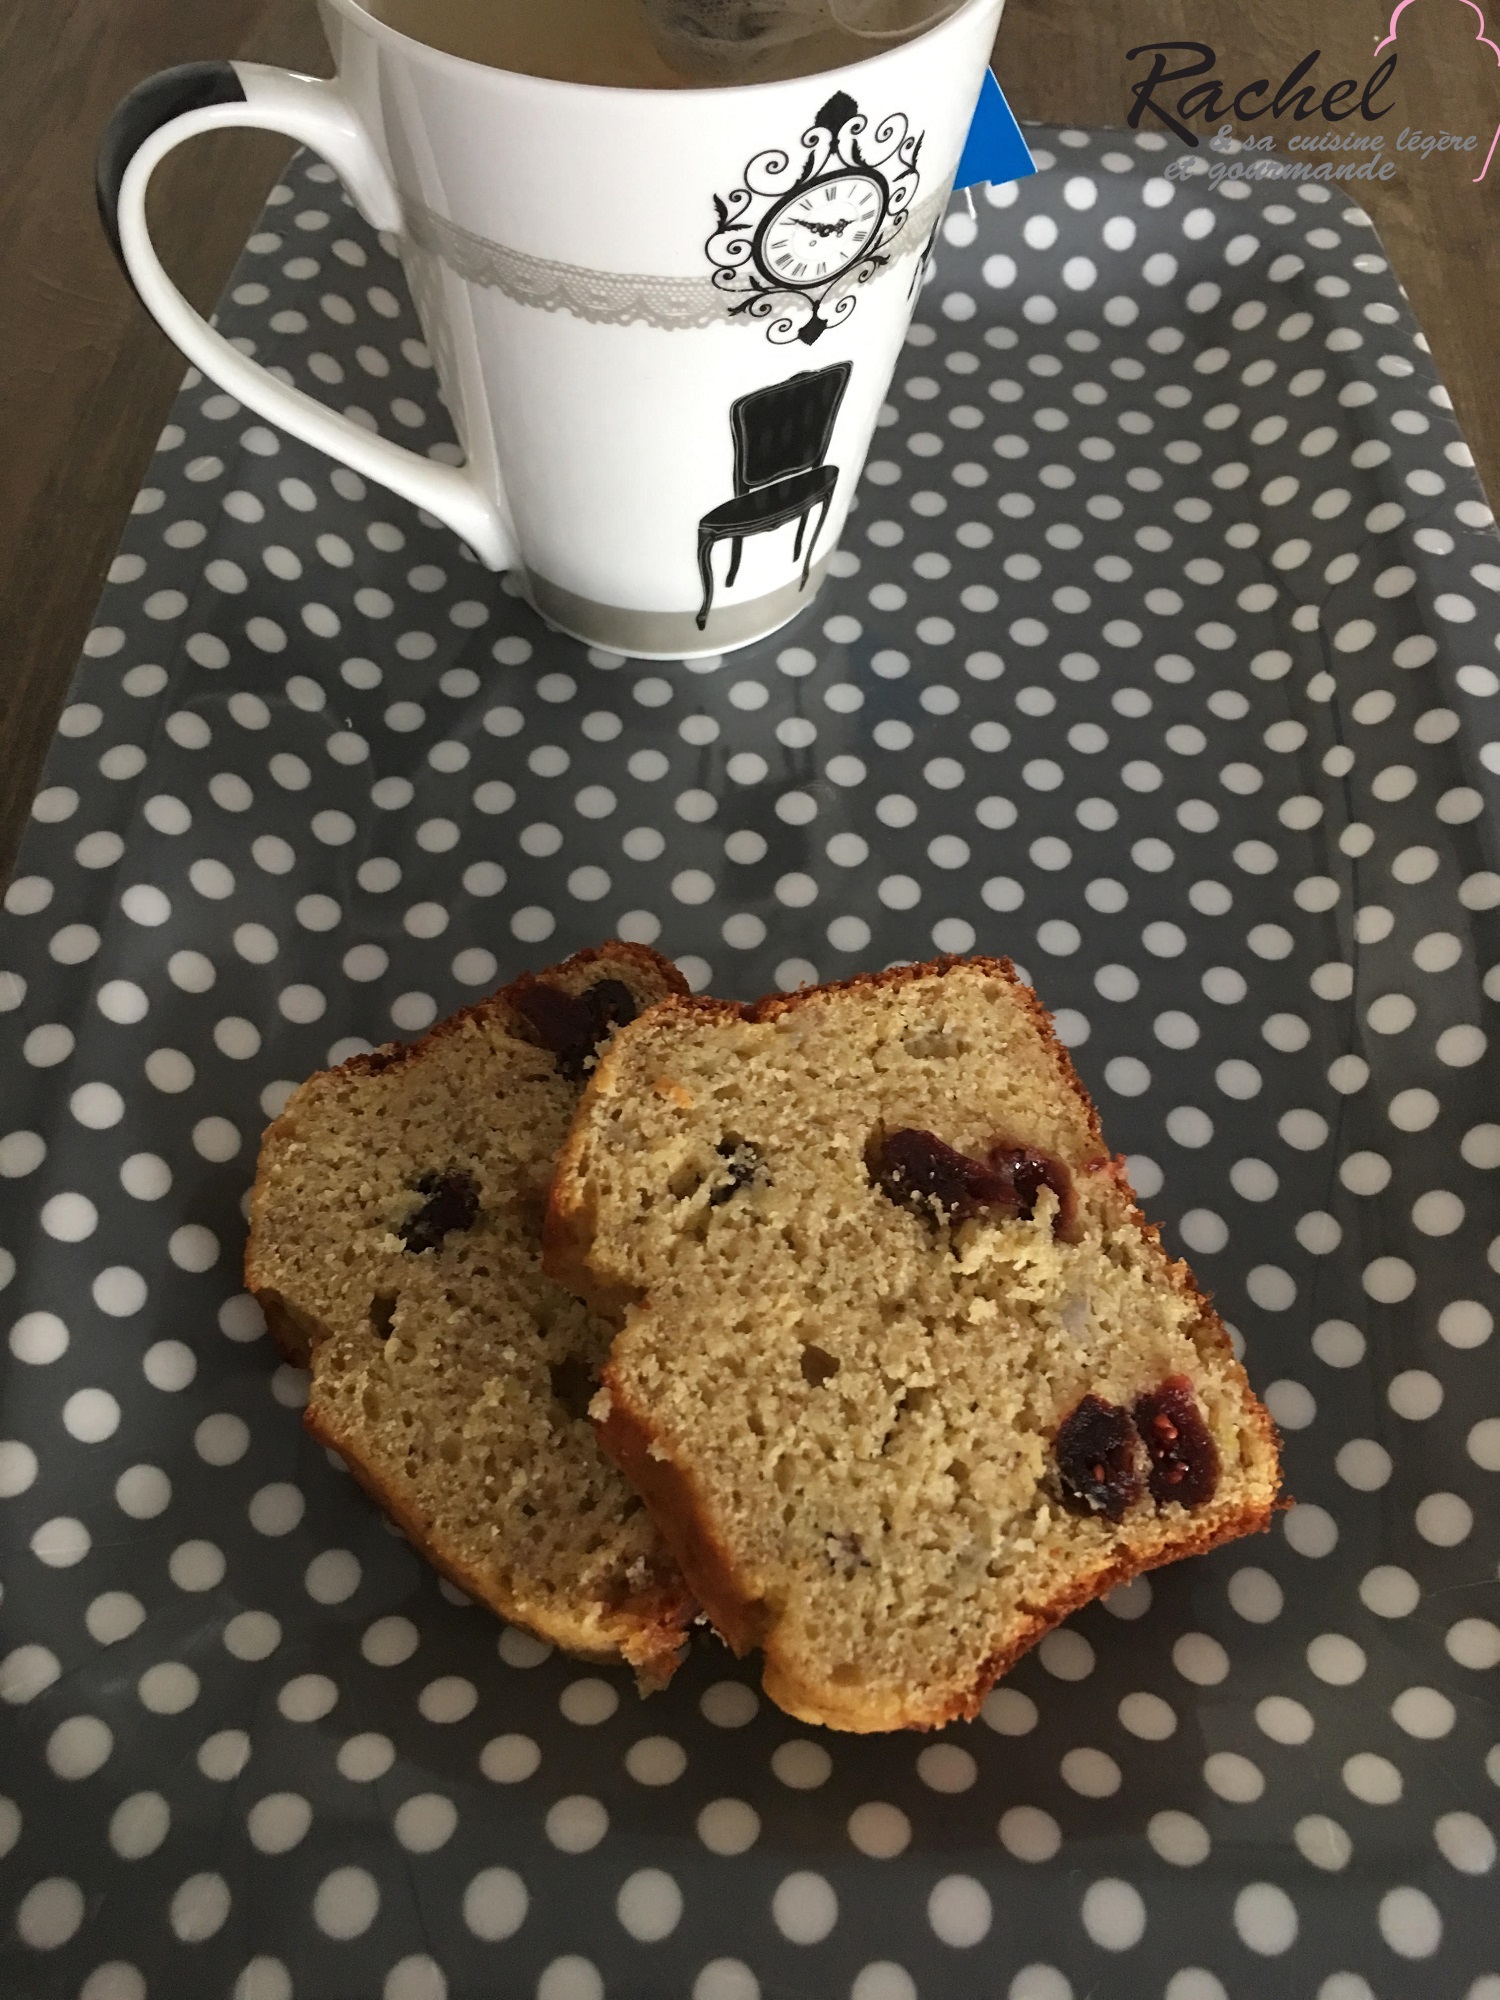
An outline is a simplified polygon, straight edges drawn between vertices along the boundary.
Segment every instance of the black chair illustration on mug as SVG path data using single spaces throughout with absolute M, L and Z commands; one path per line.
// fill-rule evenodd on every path
M 706 625 L 714 595 L 713 553 L 716 542 L 729 539 L 732 546 L 725 588 L 732 587 L 738 574 L 744 538 L 798 521 L 793 560 L 804 559 L 799 589 L 806 588 L 815 546 L 830 505 L 840 468 L 823 462 L 852 367 L 847 361 L 826 368 L 799 373 L 786 381 L 743 395 L 732 404 L 730 414 L 735 463 L 735 496 L 701 518 L 698 534 L 698 563 L 704 594 L 696 622 L 701 631 Z M 817 524 L 808 536 L 808 520 L 817 511 Z

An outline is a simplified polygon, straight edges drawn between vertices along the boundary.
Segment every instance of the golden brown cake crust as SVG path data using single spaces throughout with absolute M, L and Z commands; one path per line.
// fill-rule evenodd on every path
M 1177 1298 L 1182 1334 L 1212 1365 L 1225 1394 L 1236 1400 L 1251 1471 L 1238 1498 L 1223 1496 L 1196 1516 L 1175 1505 L 1138 1531 L 1099 1548 L 1096 1559 L 1051 1591 L 1031 1591 L 998 1647 L 974 1667 L 899 1690 L 840 1685 L 805 1670 L 806 1649 L 780 1642 L 781 1606 L 752 1588 L 719 1528 L 693 1460 L 660 1422 L 639 1375 L 622 1365 L 618 1336 L 593 1409 L 602 1445 L 641 1493 L 710 1620 L 738 1653 L 762 1645 L 767 1695 L 804 1721 L 852 1731 L 934 1727 L 975 1715 L 994 1681 L 1049 1630 L 1099 1594 L 1147 1570 L 1265 1528 L 1277 1503 L 1276 1432 L 1235 1359 L 1222 1322 L 1184 1264 L 1170 1259 L 1136 1204 L 1122 1161 L 1106 1154 L 1097 1114 L 1044 1008 L 1007 960 L 946 960 L 892 969 L 747 1005 L 670 997 L 639 1018 L 605 1053 L 558 1159 L 544 1229 L 544 1264 L 551 1273 L 633 1327 L 653 1321 L 650 1285 L 624 1283 L 609 1259 L 597 1256 L 598 1215 L 589 1148 L 607 1129 L 601 1108 L 649 1075 L 656 1051 L 670 1051 L 676 1029 L 784 1022 L 836 995 L 891 994 L 961 969 L 1004 980 L 1041 1041 L 1057 1087 L 1073 1105 L 1083 1134 L 1077 1174 L 1089 1177 L 1118 1230 L 1135 1239 L 1163 1294 Z
M 600 1598 L 581 1582 L 577 1591 L 528 1589 L 516 1568 L 474 1560 L 472 1538 L 444 1519 L 441 1492 L 400 1479 L 389 1451 L 362 1418 L 357 1402 L 336 1391 L 340 1377 L 350 1371 L 353 1342 L 348 1329 L 330 1324 L 298 1289 L 311 1290 L 287 1255 L 285 1194 L 278 1184 L 297 1154 L 304 1156 L 327 1122 L 332 1094 L 352 1089 L 373 1106 L 387 1081 L 397 1088 L 476 1037 L 502 1032 L 508 1041 L 535 1042 L 534 1030 L 514 1003 L 539 983 L 577 994 L 601 976 L 621 979 L 642 996 L 686 993 L 676 969 L 645 947 L 617 942 L 586 951 L 537 976 L 528 972 L 479 1002 L 441 1021 L 416 1040 L 363 1053 L 305 1082 L 264 1136 L 251 1203 L 251 1228 L 245 1256 L 245 1283 L 260 1304 L 272 1339 L 284 1359 L 313 1370 L 313 1387 L 303 1422 L 317 1441 L 338 1452 L 360 1484 L 442 1574 L 476 1600 L 574 1654 L 597 1662 L 627 1661 L 647 1686 L 663 1685 L 677 1665 L 696 1606 L 663 1545 L 647 1537 L 629 1585 Z
M 762 1682 L 768 1697 L 799 1720 L 852 1733 L 881 1733 L 897 1728 L 934 1729 L 976 1717 L 993 1685 L 1050 1631 L 1105 1592 L 1149 1571 L 1266 1529 L 1281 1502 L 1246 1508 L 1212 1523 L 1190 1524 L 1162 1550 L 1135 1560 L 1122 1555 L 1033 1608 L 1027 1627 L 1004 1648 L 988 1657 L 968 1687 L 924 1706 L 919 1691 L 894 1716 L 889 1705 L 872 1703 L 803 1678 L 775 1645 L 774 1619 L 763 1601 L 743 1595 L 730 1553 L 714 1533 L 690 1473 L 662 1453 L 648 1413 L 631 1407 L 608 1365 L 603 1380 L 609 1400 L 609 1414 L 596 1425 L 602 1445 L 645 1499 L 693 1594 L 718 1633 L 739 1657 L 763 1646 Z M 1257 1404 L 1263 1438 L 1273 1451 L 1280 1443 L 1268 1414 Z

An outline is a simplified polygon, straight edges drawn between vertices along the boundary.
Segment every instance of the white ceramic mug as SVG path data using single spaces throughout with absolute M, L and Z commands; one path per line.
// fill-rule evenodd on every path
M 839 538 L 950 190 L 994 39 L 1003 0 L 970 0 L 927 34 L 834 72 L 736 87 L 658 91 L 566 83 L 498 70 L 436 51 L 381 24 L 352 0 L 319 0 L 337 71 L 328 82 L 248 63 L 198 63 L 148 79 L 118 107 L 100 154 L 100 210 L 141 299 L 193 363 L 248 408 L 438 516 L 492 569 L 514 569 L 542 617 L 589 643 L 645 658 L 695 657 L 747 644 L 782 626 L 811 600 Z M 444 465 L 380 437 L 276 378 L 205 324 L 164 273 L 146 230 L 146 184 L 162 156 L 193 134 L 236 124 L 272 129 L 314 148 L 339 172 L 364 219 L 394 236 L 466 462 Z

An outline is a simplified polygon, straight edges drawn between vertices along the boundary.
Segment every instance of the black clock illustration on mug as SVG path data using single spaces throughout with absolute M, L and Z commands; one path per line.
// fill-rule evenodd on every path
M 837 171 L 791 193 L 769 211 L 756 230 L 754 260 L 769 281 L 800 289 L 832 282 L 862 260 L 879 230 L 887 209 L 887 186 L 877 174 L 862 169 Z
M 921 135 L 912 135 L 904 114 L 890 114 L 869 133 L 869 122 L 851 97 L 840 91 L 823 105 L 814 124 L 801 135 L 800 154 L 776 147 L 756 155 L 745 168 L 742 185 L 714 201 L 719 225 L 706 244 L 716 288 L 737 298 L 729 312 L 767 322 L 768 337 L 777 343 L 799 340 L 809 345 L 855 308 L 857 289 L 889 261 L 890 246 L 905 224 L 917 186 Z

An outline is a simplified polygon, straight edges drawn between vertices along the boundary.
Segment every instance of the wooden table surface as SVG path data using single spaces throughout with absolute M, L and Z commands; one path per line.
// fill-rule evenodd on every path
M 8 0 L 0 25 L 0 762 L 0 880 L 5 879 L 103 577 L 185 364 L 136 302 L 107 251 L 93 210 L 92 161 L 98 135 L 119 96 L 145 74 L 177 62 L 216 56 L 250 58 L 326 74 L 328 57 L 308 0 Z M 1359 188 L 1430 339 L 1490 494 L 1500 493 L 1500 151 L 1484 183 L 1472 182 L 1500 120 L 1500 67 L 1474 39 L 1473 12 L 1451 0 L 1415 0 L 1402 19 L 1390 115 L 1379 123 L 1395 176 Z M 1244 9 L 1198 0 L 1009 0 L 995 68 L 1019 116 L 1087 125 L 1123 125 L 1150 57 L 1126 58 L 1143 43 L 1187 40 L 1211 45 L 1226 98 L 1262 77 L 1274 87 L 1317 45 L 1317 86 L 1369 76 L 1389 0 L 1264 0 Z M 166 264 L 205 312 L 216 298 L 288 147 L 270 136 L 240 132 L 207 136 L 164 162 L 152 190 L 153 227 Z M 1478 152 L 1419 155 L 1395 147 L 1401 129 L 1478 136 Z M 1277 136 L 1350 129 L 1287 116 L 1238 128 Z

